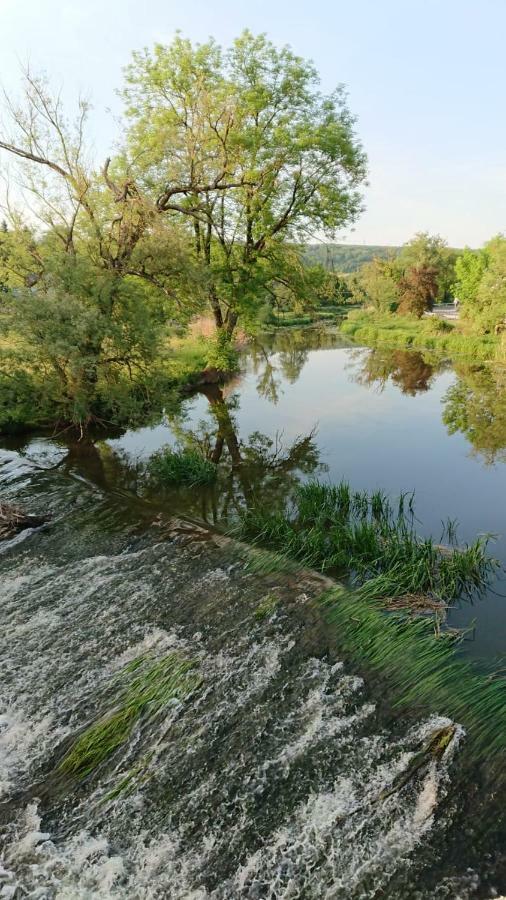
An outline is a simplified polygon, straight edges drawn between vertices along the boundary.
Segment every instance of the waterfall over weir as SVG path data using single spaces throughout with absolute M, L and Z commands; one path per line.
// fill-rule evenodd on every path
M 460 810 L 452 775 L 466 739 L 459 726 L 443 757 L 430 760 L 411 777 L 403 778 L 429 734 L 449 721 L 441 716 L 423 720 L 398 720 L 379 708 L 375 694 L 345 659 L 339 658 L 338 637 L 328 633 L 312 601 L 322 589 L 317 579 L 303 573 L 257 574 L 247 565 L 248 551 L 189 523 L 171 521 L 121 495 L 103 495 L 92 485 L 38 468 L 6 452 L 1 470 L 2 498 L 52 516 L 49 524 L 0 546 L 1 661 L 0 686 L 0 820 L 3 850 L 0 871 L 0 898 L 165 898 L 279 900 L 286 898 L 415 898 L 484 896 L 479 875 L 460 859 L 442 868 L 439 849 L 446 844 Z M 73 770 L 67 761 L 85 736 L 129 705 L 138 703 L 116 745 L 92 769 Z M 193 680 L 181 691 L 156 683 L 165 659 L 188 661 Z

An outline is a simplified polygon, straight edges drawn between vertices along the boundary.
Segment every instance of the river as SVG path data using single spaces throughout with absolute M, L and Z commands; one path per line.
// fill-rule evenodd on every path
M 480 366 L 433 359 L 406 351 L 372 351 L 348 345 L 337 332 L 317 329 L 262 337 L 243 354 L 241 375 L 222 389 L 215 385 L 168 406 L 163 421 L 91 442 L 72 443 L 66 435 L 5 438 L 0 456 L 1 497 L 51 517 L 47 526 L 1 544 L 0 812 L 3 840 L 0 898 L 246 898 L 268 900 L 287 898 L 492 898 L 506 888 L 506 870 L 502 849 L 504 797 L 458 773 L 466 739 L 459 725 L 443 758 L 431 760 L 400 790 L 391 791 L 434 729 L 449 723 L 442 709 L 429 718 L 394 714 L 377 686 L 364 680 L 358 664 L 340 655 L 338 635 L 331 633 L 312 602 L 323 586 L 309 573 L 255 572 L 248 549 L 220 536 L 246 502 L 277 503 L 303 479 L 348 480 L 356 487 L 415 492 L 420 531 L 437 535 L 448 516 L 457 520 L 462 541 L 493 532 L 492 552 L 505 563 L 506 428 L 503 373 Z M 194 676 L 185 690 L 158 705 L 153 698 L 116 747 L 93 771 L 74 773 L 64 764 L 77 740 L 121 707 L 136 671 L 143 677 L 171 660 L 187 661 Z M 165 443 L 204 447 L 220 463 L 219 481 L 212 488 L 159 492 L 143 476 L 145 460 Z M 470 629 L 462 650 L 479 662 L 504 653 L 506 636 L 502 573 L 475 607 L 463 602 L 450 613 L 451 624 Z

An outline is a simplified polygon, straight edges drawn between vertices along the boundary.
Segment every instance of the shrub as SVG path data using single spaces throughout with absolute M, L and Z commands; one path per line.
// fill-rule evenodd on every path
M 237 369 L 238 361 L 238 354 L 230 336 L 223 331 L 219 331 L 211 340 L 208 345 L 207 356 L 207 365 L 211 368 L 215 368 L 224 372 L 230 372 Z
M 454 325 L 446 319 L 435 317 L 430 320 L 430 330 L 438 334 L 441 333 L 448 333 L 454 330 Z

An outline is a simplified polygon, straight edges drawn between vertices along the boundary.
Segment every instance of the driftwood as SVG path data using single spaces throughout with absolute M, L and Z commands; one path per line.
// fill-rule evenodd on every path
M 0 501 L 0 540 L 9 539 L 24 529 L 40 527 L 47 521 L 47 517 L 28 515 L 18 508 L 9 504 L 6 504 Z

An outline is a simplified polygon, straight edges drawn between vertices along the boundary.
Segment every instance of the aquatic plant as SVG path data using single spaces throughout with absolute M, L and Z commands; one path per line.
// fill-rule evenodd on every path
M 467 733 L 469 758 L 500 766 L 506 750 L 506 680 L 493 672 L 487 673 L 478 670 L 472 661 L 462 658 L 457 652 L 458 644 L 442 632 L 439 638 L 434 637 L 433 620 L 400 613 L 385 613 L 379 600 L 372 599 L 370 590 L 350 592 L 341 587 L 323 594 L 321 600 L 327 621 L 334 627 L 340 648 L 359 661 L 366 670 L 376 676 L 375 681 L 388 689 L 388 697 L 393 706 L 418 712 L 440 713 L 463 725 Z
M 130 795 L 141 785 L 145 783 L 149 780 L 149 775 L 148 768 L 154 753 L 152 752 L 147 754 L 137 764 L 127 771 L 124 775 L 109 792 L 104 795 L 101 802 L 106 803 L 121 796 L 125 797 Z
M 257 620 L 263 620 L 273 615 L 279 604 L 279 599 L 275 594 L 270 593 L 263 598 L 256 607 L 254 615 Z
M 410 495 L 401 495 L 396 508 L 383 492 L 354 492 L 346 482 L 334 485 L 311 482 L 296 489 L 292 502 L 279 511 L 251 508 L 242 515 L 240 530 L 242 537 L 298 560 L 305 565 L 336 576 L 348 577 L 354 585 L 361 584 L 364 595 L 393 599 L 407 595 L 424 595 L 446 602 L 463 595 L 469 597 L 483 589 L 497 563 L 487 555 L 487 538 L 480 538 L 471 545 L 460 548 L 444 546 L 430 538 L 421 538 L 415 529 L 414 498 Z M 448 543 L 455 540 L 455 526 L 451 522 Z
M 86 728 L 73 744 L 62 760 L 59 767 L 62 772 L 78 777 L 85 777 L 111 756 L 117 749 L 127 741 L 136 723 L 140 720 L 148 720 L 170 703 L 183 700 L 201 684 L 201 677 L 195 670 L 195 662 L 182 658 L 178 653 L 172 653 L 158 660 L 138 657 L 126 666 L 120 674 L 118 681 L 119 690 L 114 709 Z
M 218 467 L 195 450 L 175 450 L 168 446 L 161 449 L 150 458 L 147 469 L 149 477 L 161 485 L 182 485 L 191 487 L 210 484 L 216 479 Z

